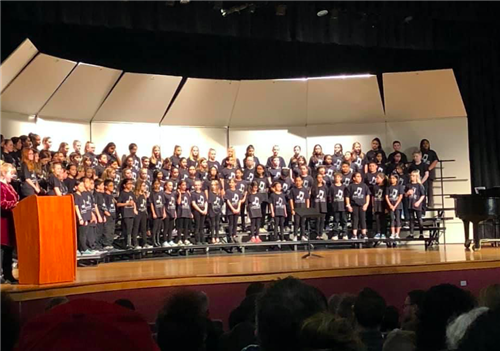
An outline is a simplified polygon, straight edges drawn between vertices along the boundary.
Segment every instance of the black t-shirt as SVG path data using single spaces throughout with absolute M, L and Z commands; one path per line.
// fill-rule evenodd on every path
M 116 218 L 116 207 L 114 198 L 112 194 L 109 194 L 105 193 L 104 196 L 105 203 L 107 210 L 110 214 L 112 219 Z
M 401 161 L 399 161 L 405 164 L 408 163 L 407 155 L 402 152 L 398 151 L 395 151 L 388 155 L 388 161 L 389 163 L 393 163 L 395 155 L 399 152 L 401 155 Z
M 106 205 L 104 193 L 96 192 L 94 193 L 94 197 L 99 213 L 102 218 L 104 215 L 104 211 L 107 211 L 107 207 Z
M 195 178 L 194 179 L 189 177 L 189 178 L 186 179 L 187 186 L 187 190 L 191 192 L 194 192 L 195 181 L 199 180 Z
M 84 154 L 84 156 L 89 158 L 91 162 L 91 167 L 94 168 L 98 165 L 98 160 L 95 154 L 93 153 L 88 152 Z
M 333 155 L 332 158 L 332 165 L 336 171 L 340 171 L 341 169 L 341 165 L 344 160 L 344 155 L 342 154 L 338 154 L 340 155 Z
M 189 173 L 187 169 L 183 169 L 179 168 L 179 180 L 187 180 L 189 177 Z
M 354 171 L 360 172 L 360 173 L 364 174 L 364 168 L 366 164 L 366 160 L 361 158 L 362 157 L 358 157 L 353 161 L 352 161 L 351 165 Z
M 385 192 L 385 186 L 381 186 L 377 184 L 376 183 L 373 187 L 372 193 L 373 197 L 373 210 L 375 213 L 380 212 L 378 213 L 386 211 L 385 210 L 385 196 L 384 198 Z
M 274 181 L 278 179 L 281 175 L 281 168 L 270 168 L 268 171 L 268 176 Z
M 164 192 L 164 198 L 166 210 L 166 213 L 169 218 L 174 218 L 176 215 L 176 208 L 177 206 L 176 202 L 177 198 L 177 194 L 174 190 L 171 194 Z
M 173 167 L 177 168 L 179 167 L 180 159 L 179 157 L 175 156 L 171 156 L 170 159 L 171 163 Z
M 266 177 L 262 178 L 257 178 L 256 176 L 255 181 L 257 182 L 258 186 L 258 192 L 260 195 L 261 202 L 268 202 L 268 195 L 269 183 L 267 178 Z
M 309 162 L 308 166 L 313 170 L 316 170 L 321 164 L 322 166 L 323 161 L 323 157 L 320 156 L 318 157 L 311 156 Z
M 67 177 L 64 181 L 64 184 L 68 190 L 69 193 L 71 194 L 75 192 L 76 179 Z
M 273 159 L 275 158 L 274 156 L 270 156 L 267 160 L 266 165 L 267 168 L 271 168 L 273 165 Z M 280 156 L 278 156 L 279 160 L 279 167 L 281 168 L 285 168 L 286 166 L 285 160 Z
M 284 193 L 288 201 L 288 197 L 291 187 L 292 189 L 292 182 L 290 178 L 286 178 L 284 179 L 280 177 L 277 181 L 278 182 L 281 184 L 282 188 L 282 192 Z
M 377 173 L 385 173 L 386 171 L 386 166 L 382 164 L 377 164 Z
M 307 189 L 303 187 L 301 188 L 293 187 L 290 191 L 289 198 L 293 201 L 294 207 L 295 208 L 307 208 L 307 200 L 310 199 L 310 195 L 308 189 Z
M 229 189 L 225 191 L 224 199 L 226 200 L 229 205 L 229 202 L 232 206 L 232 207 L 236 209 L 239 203 L 243 197 L 239 191 L 237 190 L 231 190 Z M 231 215 L 232 211 L 232 210 L 228 207 L 226 212 Z
M 331 165 L 332 166 L 326 166 L 325 181 L 328 180 L 331 182 L 335 181 L 334 180 L 334 173 L 338 170 L 336 170 L 335 166 Z
M 346 192 L 346 194 L 350 199 L 351 206 L 359 206 L 361 207 L 365 205 L 366 201 L 366 196 L 370 194 L 370 190 L 366 184 L 362 183 L 358 184 L 352 183 L 347 187 Z
M 404 195 L 405 190 L 403 185 L 398 185 L 393 186 L 392 185 L 386 188 L 386 196 L 388 196 L 389 200 L 392 205 L 395 205 L 400 195 Z M 402 208 L 402 201 L 401 200 L 399 204 L 397 208 L 397 210 L 401 210 Z
M 439 161 L 439 159 L 435 151 L 431 150 L 425 150 L 427 151 L 422 151 L 422 162 L 426 164 L 428 167 L 435 161 Z M 429 170 L 430 174 L 429 176 L 431 180 L 435 180 L 435 172 L 436 168 Z
M 192 203 L 195 202 L 199 208 L 203 210 L 207 201 L 205 193 L 200 191 L 200 193 L 196 192 L 192 192 L 191 195 L 191 199 Z M 193 206 L 193 211 L 195 211 L 194 207 Z
M 196 173 L 196 178 L 203 181 L 207 179 L 208 175 L 208 173 L 207 172 L 198 170 Z
M 256 218 L 260 218 L 262 217 L 261 204 L 260 196 L 257 192 L 256 194 L 249 194 L 248 193 L 246 203 L 247 201 L 247 211 L 251 219 Z
M 21 165 L 21 181 L 25 182 L 25 181 L 29 179 L 35 184 L 39 183 L 38 182 L 38 179 L 35 170 L 31 171 L 28 168 L 27 164 L 23 163 Z
M 188 192 L 184 192 L 186 193 L 181 194 L 181 204 L 178 204 L 177 207 L 178 218 L 190 218 L 192 217 L 191 204 L 191 196 Z
M 196 160 L 191 160 L 189 157 L 187 160 L 187 166 L 189 169 L 192 165 L 193 166 L 196 168 L 198 167 L 198 161 Z
M 73 196 L 74 196 L 74 200 L 75 206 L 77 206 L 80 212 L 80 214 L 82 218 L 85 222 L 89 222 L 91 219 L 91 211 L 88 211 L 87 205 L 84 196 L 74 193 Z
M 171 171 L 167 169 L 163 168 L 160 170 L 163 175 L 163 179 L 169 179 L 170 177 Z M 151 180 L 153 179 L 154 173 L 152 170 L 148 169 L 148 180 L 152 181 Z
M 332 210 L 335 212 L 344 212 L 345 210 L 345 196 L 346 186 L 342 184 L 339 186 L 332 184 L 329 189 L 329 200 L 332 204 Z
M 398 185 L 402 185 L 404 186 L 410 182 L 410 178 L 408 174 L 399 175 L 398 173 L 399 178 L 398 181 Z
M 302 177 L 303 181 L 303 187 L 307 189 L 307 190 L 311 190 L 312 186 L 314 185 L 314 181 L 312 177 L 309 174 L 308 176 Z
M 346 187 L 350 185 L 352 181 L 352 178 L 354 174 L 355 173 L 351 170 L 350 172 L 346 174 L 342 173 L 342 184 L 346 186 Z
M 382 159 L 382 163 L 384 163 L 388 160 L 387 159 L 385 152 L 381 149 L 377 149 L 379 150 L 371 150 L 366 153 L 365 158 L 365 159 L 367 163 L 373 161 L 375 161 L 375 156 L 376 158 L 377 153 L 382 153 L 383 158 Z
M 372 192 L 373 188 L 373 187 L 376 183 L 377 172 L 373 173 L 372 173 L 369 172 L 364 175 L 365 184 L 369 187 Z
M 411 183 L 406 185 L 405 192 L 410 191 L 408 190 L 413 190 L 413 195 L 412 195 L 408 197 L 409 203 L 409 209 L 414 210 L 422 210 L 422 207 L 424 203 L 424 201 L 423 200 L 417 208 L 413 205 L 419 200 L 421 196 L 425 195 L 425 189 L 423 185 L 417 183 L 415 184 L 411 184 Z
M 223 168 L 220 173 L 222 177 L 224 180 L 225 187 L 228 188 L 228 183 L 230 179 L 234 179 L 236 175 L 236 169 L 234 168 L 228 169 L 230 168 Z
M 223 203 L 223 200 L 221 196 L 214 193 L 210 191 L 208 195 L 209 210 L 208 213 L 211 218 L 221 214 L 222 207 Z
M 244 180 L 238 180 L 240 181 L 236 181 L 236 190 L 238 190 L 242 196 L 245 194 L 248 188 L 248 182 Z
M 153 205 L 154 213 L 156 214 L 157 218 L 159 218 L 163 217 L 163 211 L 165 207 L 165 193 L 162 191 L 158 191 L 160 192 L 153 191 L 150 195 L 149 199 L 149 203 Z
M 228 157 L 226 157 L 222 160 L 221 164 L 221 168 L 226 168 L 227 166 Z M 237 157 L 236 160 L 236 165 L 233 164 L 233 169 L 240 168 L 241 170 L 241 163 L 239 159 Z
M 286 199 L 284 194 L 283 193 L 279 194 L 273 193 L 270 196 L 270 204 L 273 206 L 274 212 L 275 217 L 285 217 L 286 213 Z
M 131 200 L 135 202 L 135 195 L 132 191 L 128 192 L 124 190 L 120 193 L 120 194 L 118 198 L 118 203 L 126 203 L 126 202 Z M 123 218 L 131 218 L 135 217 L 134 209 L 134 205 L 127 205 L 123 207 L 121 207 L 122 215 Z
M 52 173 L 49 177 L 48 182 L 48 195 L 56 195 L 55 188 L 59 188 L 59 189 L 62 193 L 62 182 L 53 174 Z
M 98 164 L 98 165 L 94 167 L 96 176 L 99 178 L 101 178 L 101 177 L 104 172 L 106 168 L 107 167 L 100 164 Z
M 140 213 L 148 212 L 148 200 L 147 200 L 145 195 L 144 194 L 140 194 L 137 198 L 137 195 L 135 200 L 136 206 L 136 208 L 139 214 Z
M 418 170 L 421 178 L 422 180 L 425 175 L 425 172 L 428 172 L 428 165 L 422 161 L 418 166 L 414 161 L 410 164 L 408 171 L 409 170 L 410 174 L 413 171 Z
M 327 211 L 327 201 L 328 191 L 327 186 L 324 184 L 320 186 L 313 186 L 311 193 L 312 203 L 312 207 L 318 209 L 320 213 L 326 213 Z
M 215 167 L 219 170 L 221 167 L 220 163 L 218 161 L 214 161 L 208 160 L 207 163 L 208 165 L 208 169 L 212 169 L 210 168 Z
M 255 179 L 255 168 L 251 169 L 245 169 L 243 175 L 243 179 L 250 183 Z

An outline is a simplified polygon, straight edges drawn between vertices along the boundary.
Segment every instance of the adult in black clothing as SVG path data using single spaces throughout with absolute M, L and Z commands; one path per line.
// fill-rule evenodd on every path
M 458 351 L 484 351 L 497 350 L 500 344 L 500 334 L 498 331 L 500 324 L 500 310 L 489 310 L 477 318 L 469 328 L 458 346 Z
M 429 176 L 427 189 L 428 205 L 429 207 L 433 207 L 434 203 L 433 198 L 433 183 L 436 177 L 436 173 L 435 169 L 439 161 L 438 155 L 435 151 L 430 149 L 430 143 L 428 139 L 422 139 L 420 143 L 420 150 L 422 154 L 422 162 L 428 166 Z
M 17 161 L 14 157 L 13 152 L 14 154 L 14 148 L 13 143 L 11 139 L 5 139 L 3 144 L 1 158 L 4 162 L 12 164 L 17 170 Z
M 358 333 L 365 346 L 367 351 L 381 351 L 383 346 L 383 339 L 380 330 L 386 308 L 386 301 L 376 292 L 369 288 L 364 288 L 358 295 L 353 307 L 354 313 L 357 323 Z
M 407 156 L 401 150 L 401 142 L 397 140 L 393 142 L 393 147 L 394 151 L 387 157 L 387 162 L 389 163 L 393 163 L 394 156 L 398 153 L 402 154 L 401 155 L 401 161 L 399 162 L 403 162 L 405 164 L 409 163 L 408 162 Z
M 382 164 L 383 163 L 384 165 L 387 161 L 387 159 L 386 155 L 381 146 L 381 142 L 379 138 L 374 138 L 371 143 L 371 145 L 372 149 L 366 153 L 365 158 L 366 163 L 368 163 L 375 160 L 377 153 L 381 152 L 383 156 Z
M 277 157 L 278 159 L 279 157 L 279 167 L 281 168 L 285 168 L 286 166 L 285 159 L 284 161 L 283 157 L 279 156 L 279 153 L 280 149 L 278 145 L 274 145 L 272 149 L 273 156 L 268 157 L 266 164 L 266 168 L 271 168 L 273 163 L 273 159 Z

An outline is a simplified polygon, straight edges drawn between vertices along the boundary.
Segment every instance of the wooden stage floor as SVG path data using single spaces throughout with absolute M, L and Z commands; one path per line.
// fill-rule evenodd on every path
M 427 251 L 420 246 L 411 246 L 395 248 L 384 247 L 364 249 L 334 249 L 313 251 L 323 258 L 302 259 L 304 251 L 287 251 L 263 253 L 230 254 L 203 256 L 196 256 L 126 261 L 101 264 L 97 266 L 78 268 L 76 281 L 71 283 L 40 286 L 26 285 L 2 285 L 2 292 L 9 291 L 15 301 L 25 301 L 56 296 L 81 294 L 130 289 L 161 287 L 268 281 L 291 275 L 301 279 L 413 273 L 495 268 L 500 268 L 500 248 L 483 247 L 481 251 L 465 251 L 463 245 L 443 245 Z

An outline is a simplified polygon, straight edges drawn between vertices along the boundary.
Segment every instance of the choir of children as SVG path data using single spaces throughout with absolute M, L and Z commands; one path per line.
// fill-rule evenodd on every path
M 61 145 L 59 153 L 50 152 L 50 138 L 43 138 L 43 150 L 38 152 L 33 142 L 38 136 L 4 140 L 2 159 L 10 162 L 18 169 L 20 176 L 19 193 L 24 197 L 34 194 L 60 196 L 73 193 L 78 227 L 78 248 L 80 255 L 113 248 L 116 223 L 121 222 L 121 236 L 127 248 L 184 246 L 220 243 L 221 220 L 228 223 L 227 241 L 236 241 L 238 220 L 244 232 L 248 221 L 252 244 L 262 242 L 259 236 L 267 225 L 272 240 L 285 241 L 289 224 L 293 223 L 293 231 L 288 233 L 291 240 L 304 240 L 309 226 L 309 236 L 319 239 L 328 237 L 333 240 L 347 238 L 348 216 L 352 224 L 352 239 L 356 239 L 361 228 L 361 239 L 367 238 L 367 219 L 374 222 L 374 239 L 386 239 L 387 221 L 390 217 L 390 239 L 399 239 L 404 216 L 410 227 L 410 237 L 413 237 L 415 220 L 423 236 L 422 218 L 426 207 L 426 195 L 432 186 L 427 183 L 438 159 L 427 139 L 422 141 L 420 150 L 413 153 L 413 162 L 407 163 L 399 141 L 393 143 L 394 150 L 387 159 L 379 139 L 373 139 L 371 150 L 364 154 L 359 143 L 354 143 L 351 151 L 343 153 L 342 145 L 336 143 L 333 155 L 324 155 L 321 145 L 316 145 L 308 163 L 297 145 L 287 168 L 283 157 L 279 156 L 279 146 L 275 145 L 265 165 L 260 163 L 251 144 L 247 148 L 242 169 L 233 148 L 228 148 L 228 156 L 219 164 L 215 149 L 210 149 L 206 158 L 201 157 L 197 146 L 192 147 L 188 158 L 182 157 L 182 147 L 175 146 L 173 156 L 162 159 L 160 146 L 154 146 L 150 157 L 139 158 L 137 144 L 129 144 L 129 154 L 118 157 L 115 144 L 110 142 L 98 156 L 92 142 L 85 143 L 85 155 L 80 155 L 80 141 L 72 143 L 75 151 L 69 154 L 69 145 Z M 296 210 L 310 207 L 317 209 L 321 216 L 310 223 L 297 214 Z

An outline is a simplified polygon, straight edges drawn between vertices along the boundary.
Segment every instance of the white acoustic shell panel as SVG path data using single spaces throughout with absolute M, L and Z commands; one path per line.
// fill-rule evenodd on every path
M 307 102 L 307 82 L 300 80 L 258 80 L 254 81 L 242 81 L 238 93 L 232 116 L 230 122 L 230 127 L 258 127 L 303 126 L 306 124 Z
M 123 71 L 81 63 L 80 62 L 70 75 L 59 88 L 49 101 L 40 112 L 40 116 L 70 120 L 79 120 L 89 122 L 95 114 L 120 76 Z
M 182 78 L 180 77 L 130 73 L 125 73 L 116 85 L 95 116 L 93 121 L 107 121 L 128 122 L 151 123 L 159 123 L 163 116 Z
M 386 115 L 387 121 L 415 120 L 444 118 L 465 117 L 467 116 L 458 86 L 452 69 L 446 69 L 444 70 L 437 70 L 413 72 L 395 73 L 387 73 L 383 74 L 383 80 Z
M 350 78 L 338 78 L 308 79 L 307 121 L 307 125 L 322 124 L 353 123 L 371 123 L 384 122 L 385 118 L 379 87 L 376 76 L 366 76 L 368 77 Z
M 189 78 L 184 85 L 182 89 L 164 118 L 162 122 L 163 125 L 205 126 L 212 126 L 223 127 L 228 126 L 230 118 L 235 102 L 240 82 L 236 81 L 213 80 L 207 79 L 195 79 Z
M 2 110 L 7 111 L 28 114 L 28 115 L 37 114 L 68 75 L 75 66 L 75 62 L 66 60 L 43 54 L 38 54 L 31 62 L 21 73 L 5 90 L 1 96 Z
M 1 91 L 3 91 L 38 53 L 37 49 L 32 42 L 28 38 L 12 53 L 1 63 L 0 69 Z

